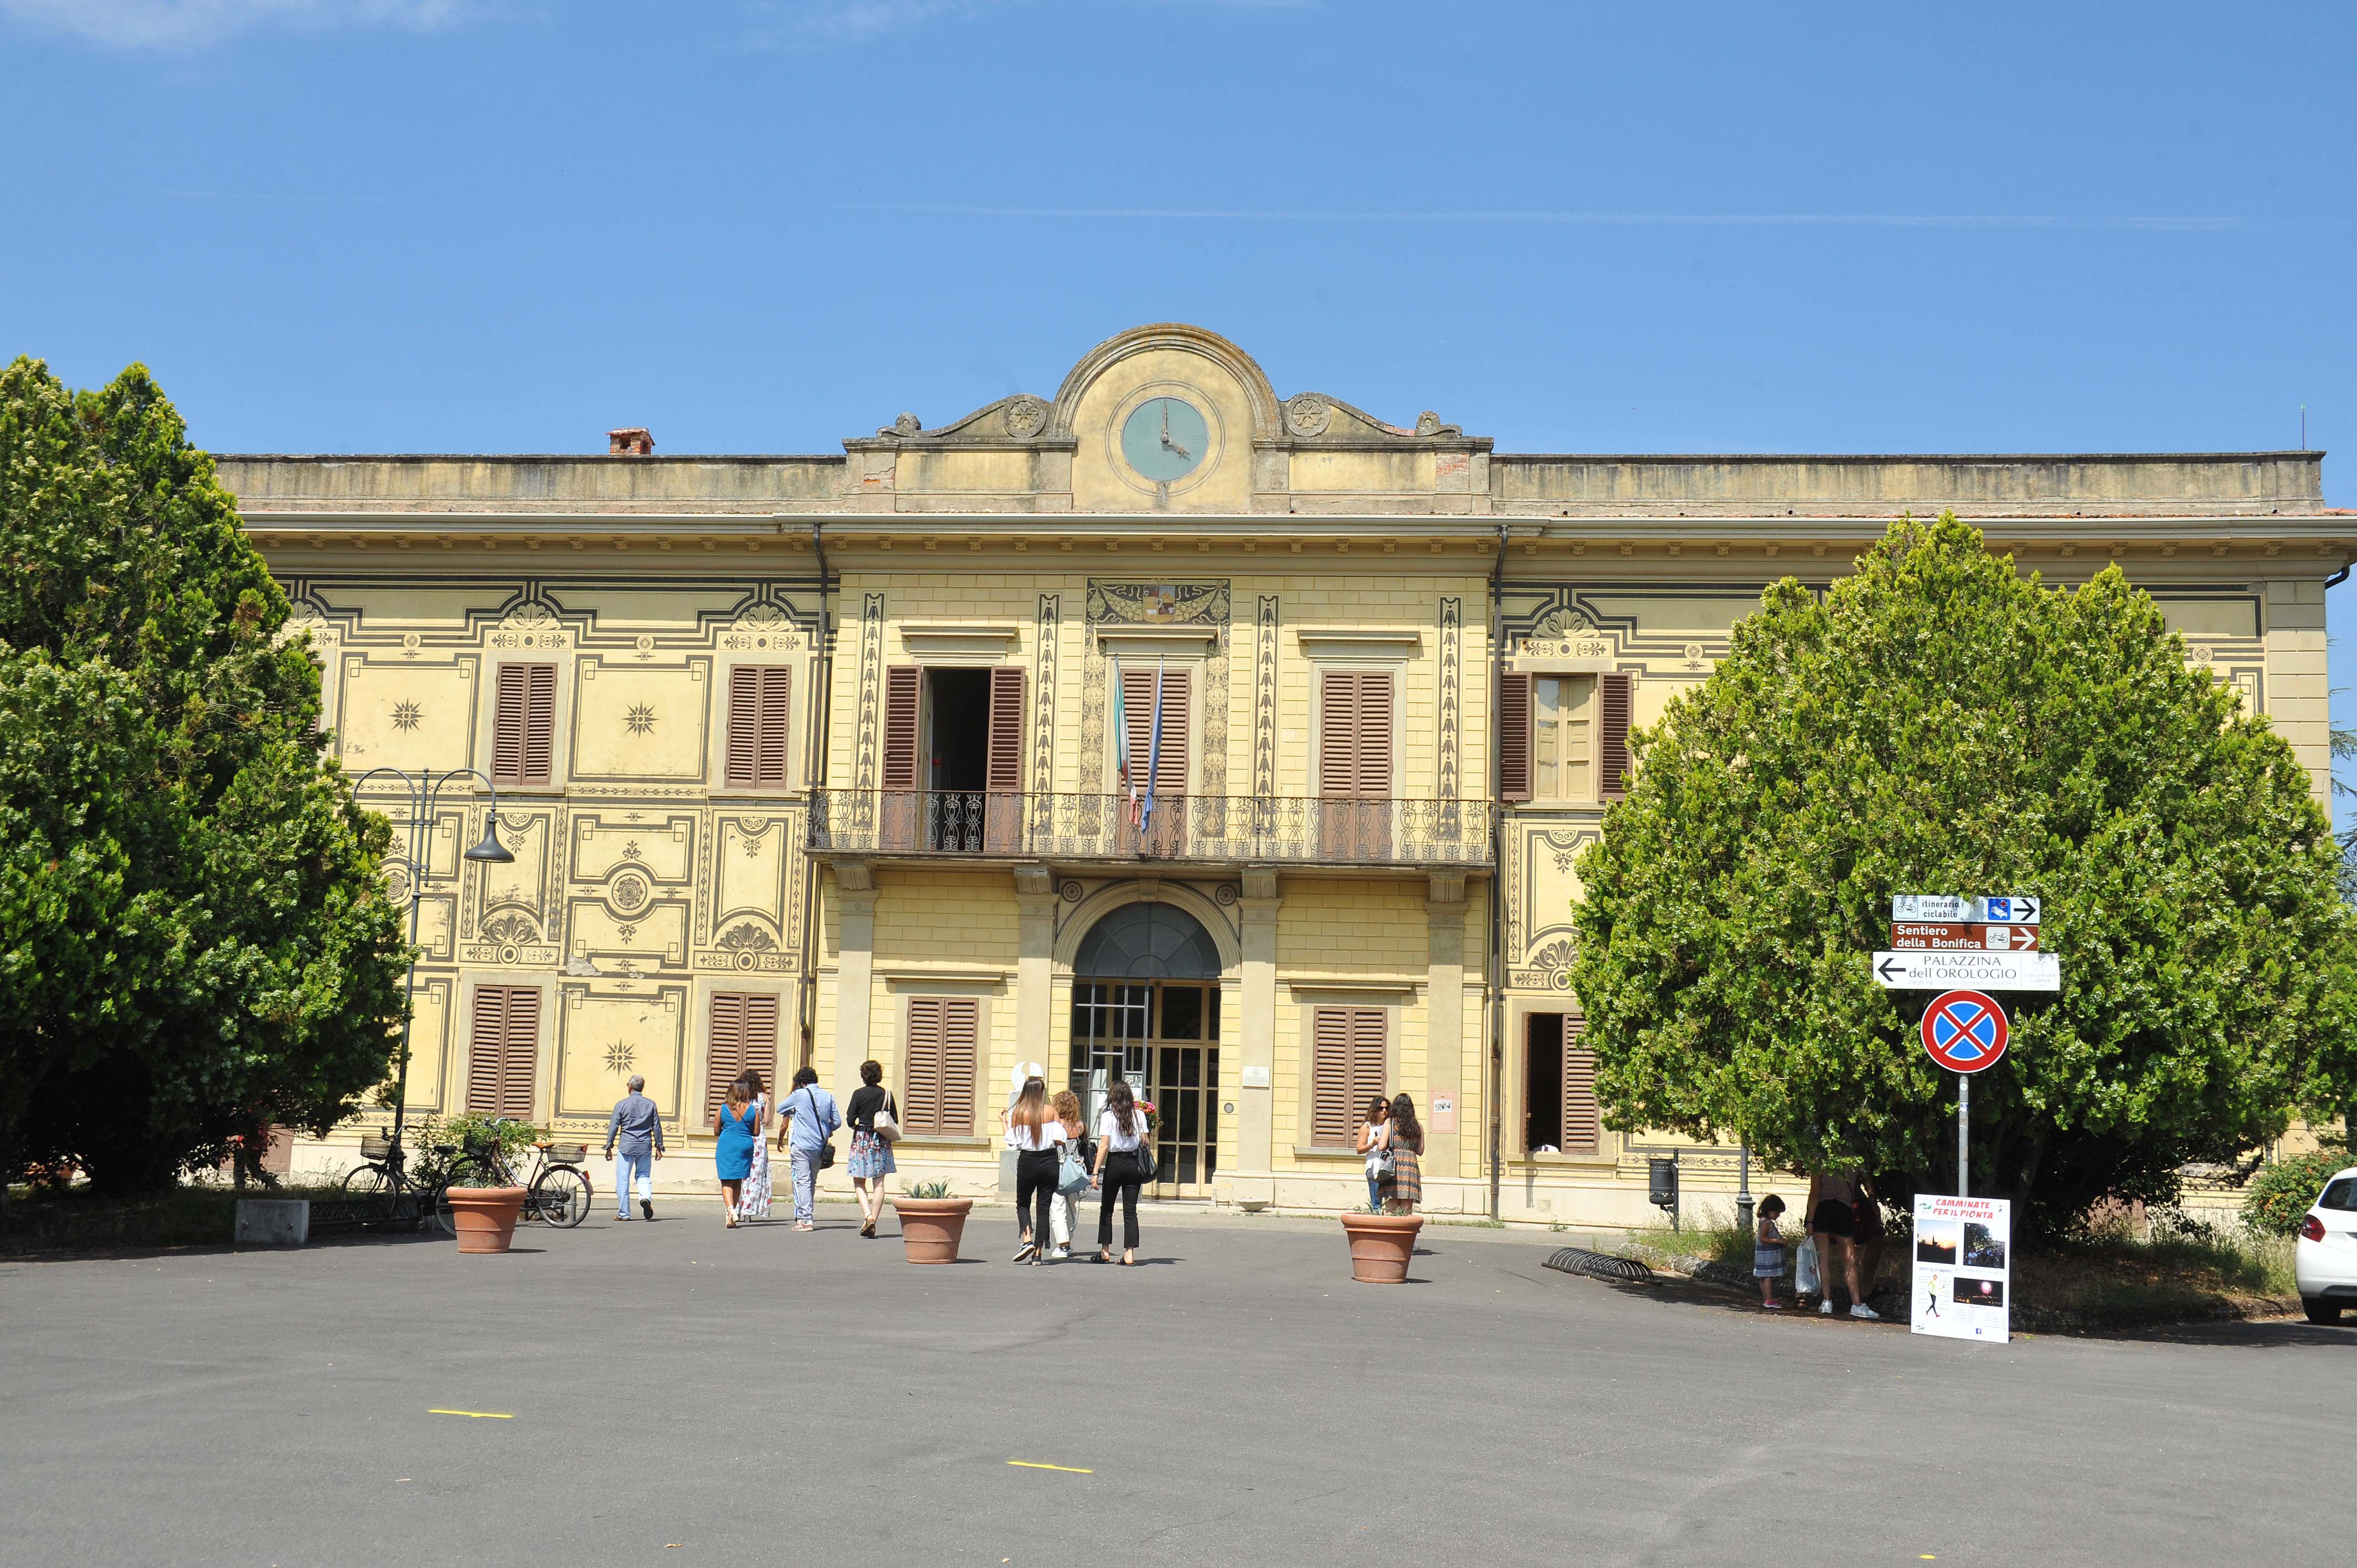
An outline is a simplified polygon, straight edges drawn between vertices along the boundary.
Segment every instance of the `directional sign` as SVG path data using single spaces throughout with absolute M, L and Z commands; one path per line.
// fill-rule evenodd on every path
M 1894 921 L 1969 922 L 1978 919 L 1977 900 L 1954 895 L 1901 894 L 1892 898 L 1892 918 Z
M 2037 950 L 2040 947 L 2039 928 L 1954 922 L 1892 922 L 1890 948 L 1900 950 Z
M 1968 918 L 1984 923 L 1999 925 L 2035 926 L 2040 923 L 2041 900 L 2035 897 L 2015 895 L 1986 897 L 1974 900 L 1976 908 Z
M 1975 1073 L 1996 1064 L 2005 1054 L 2009 1038 L 2009 1020 L 1996 1000 L 1975 990 L 1950 991 L 1933 998 L 1921 1021 L 1921 1035 L 1925 1049 L 1939 1066 L 1962 1073 Z
M 2053 954 L 2040 951 L 1926 950 L 1878 951 L 1871 955 L 1871 969 L 1877 983 L 1887 989 L 1943 991 L 1953 989 L 1971 989 L 1996 992 L 2028 991 L 2052 992 L 2060 990 L 2060 963 Z

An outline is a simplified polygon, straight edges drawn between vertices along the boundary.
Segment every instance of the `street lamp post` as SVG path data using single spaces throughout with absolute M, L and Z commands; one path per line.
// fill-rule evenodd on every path
M 381 774 L 400 779 L 409 802 L 406 856 L 391 863 L 406 870 L 411 956 L 404 984 L 404 1010 L 398 1062 L 394 1117 L 391 1138 L 393 1159 L 399 1160 L 404 1129 L 421 907 L 429 862 L 431 817 L 443 789 L 456 779 L 479 779 L 489 792 L 489 808 L 484 840 L 462 852 L 466 860 L 486 864 L 511 864 L 515 856 L 497 840 L 497 801 L 495 782 L 482 771 L 469 767 L 436 775 L 425 769 L 414 776 L 399 768 L 379 766 L 354 779 L 354 794 Z

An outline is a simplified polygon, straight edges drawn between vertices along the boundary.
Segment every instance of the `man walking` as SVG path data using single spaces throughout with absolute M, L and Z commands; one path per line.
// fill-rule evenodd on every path
M 634 1173 L 644 1219 L 653 1219 L 651 1197 L 651 1161 L 662 1157 L 665 1144 L 656 1104 L 643 1094 L 644 1077 L 633 1074 L 628 1080 L 629 1093 L 612 1109 L 605 1154 L 616 1161 L 615 1175 L 619 1219 L 630 1220 L 630 1192 Z

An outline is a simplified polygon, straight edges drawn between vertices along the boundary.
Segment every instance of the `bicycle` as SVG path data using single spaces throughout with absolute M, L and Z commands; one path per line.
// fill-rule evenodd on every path
M 577 1226 L 588 1214 L 594 1197 L 594 1187 L 587 1176 L 576 1167 L 587 1157 L 586 1144 L 557 1144 L 543 1139 L 533 1145 L 538 1157 L 523 1184 L 529 1190 L 522 1216 L 564 1229 Z
M 442 1143 L 419 1146 L 416 1175 L 410 1175 L 408 1155 L 392 1141 L 389 1129 L 382 1133 L 363 1133 L 361 1149 L 364 1163 L 347 1175 L 340 1186 L 346 1197 L 362 1201 L 382 1201 L 396 1218 L 404 1195 L 414 1197 L 414 1220 L 420 1228 L 430 1225 L 446 1236 L 456 1236 L 455 1216 L 446 1199 L 447 1190 L 462 1165 L 479 1162 L 481 1151 Z

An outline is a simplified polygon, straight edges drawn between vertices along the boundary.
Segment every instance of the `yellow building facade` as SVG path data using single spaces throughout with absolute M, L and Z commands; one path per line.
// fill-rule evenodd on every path
M 1027 1062 L 1085 1094 L 1124 1073 L 1163 1111 L 1165 1199 L 1335 1210 L 1366 1197 L 1351 1134 L 1372 1092 L 1412 1093 L 1427 1125 L 1426 1208 L 1567 1225 L 1643 1222 L 1646 1159 L 1678 1149 L 1693 1189 L 1733 1188 L 1734 1155 L 1601 1127 L 1569 978 L 1576 862 L 1623 774 L 1629 734 L 1708 671 L 1768 581 L 1828 582 L 1899 513 L 1956 510 L 2025 564 L 2067 583 L 2116 561 L 2157 597 L 2197 659 L 2272 718 L 2326 788 L 2325 585 L 2357 548 L 2353 521 L 2321 506 L 2319 454 L 1877 457 L 1514 456 L 1431 414 L 1394 425 L 1318 392 L 1281 397 L 1248 355 L 1210 331 L 1165 324 L 1109 338 L 1046 394 L 1007 397 L 935 430 L 909 415 L 818 456 L 657 456 L 630 431 L 587 456 L 231 456 L 220 467 L 324 663 L 326 724 L 349 770 L 478 768 L 492 779 L 511 865 L 466 862 L 490 805 L 480 785 L 447 790 L 431 826 L 407 1102 L 414 1112 L 496 1107 L 596 1141 L 629 1075 L 643 1074 L 675 1140 L 662 1186 L 710 1184 L 700 1136 L 716 1086 L 748 1064 L 772 1080 L 807 1061 L 839 1096 L 877 1059 L 909 1125 L 899 1172 L 992 1192 L 1009 1076 Z M 306 1168 L 351 1163 L 353 1135 L 297 1152 Z

